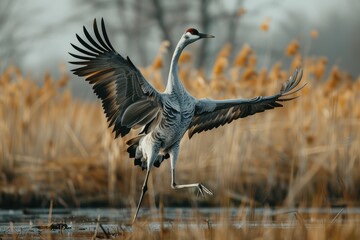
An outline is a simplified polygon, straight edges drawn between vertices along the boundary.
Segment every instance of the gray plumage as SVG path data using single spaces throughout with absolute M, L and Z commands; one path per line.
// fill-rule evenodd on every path
M 76 36 L 82 47 L 71 44 L 81 55 L 68 53 L 81 61 L 69 62 L 81 66 L 71 71 L 77 75 L 86 79 L 93 87 L 95 94 L 101 99 L 104 112 L 109 123 L 109 127 L 113 127 L 115 137 L 127 135 L 131 129 L 141 128 L 138 136 L 127 141 L 129 156 L 134 159 L 134 164 L 140 166 L 147 171 L 140 198 L 133 221 L 136 219 L 143 197 L 147 190 L 148 177 L 152 166 L 159 167 L 164 159 L 170 158 L 172 179 L 171 187 L 175 189 L 196 187 L 201 195 L 208 194 L 212 196 L 212 192 L 200 183 L 176 185 L 175 176 L 175 167 L 178 156 L 180 141 L 187 130 L 189 139 L 196 133 L 213 129 L 241 118 L 278 107 L 282 107 L 281 102 L 291 100 L 296 97 L 288 97 L 301 89 L 306 85 L 295 90 L 302 78 L 302 70 L 296 69 L 293 75 L 283 85 L 279 93 L 272 96 L 247 99 L 217 100 L 203 99 L 197 99 L 191 96 L 186 90 L 178 77 L 178 60 L 183 49 L 189 44 L 203 38 L 214 38 L 210 35 L 201 33 L 191 27 L 182 35 L 173 55 L 167 85 L 165 91 L 160 93 L 150 85 L 128 57 L 124 58 L 115 51 L 108 38 L 103 19 L 101 21 L 101 34 L 99 30 L 95 18 L 93 26 L 95 38 L 91 36 L 84 26 L 83 30 L 88 43 L 76 34 Z

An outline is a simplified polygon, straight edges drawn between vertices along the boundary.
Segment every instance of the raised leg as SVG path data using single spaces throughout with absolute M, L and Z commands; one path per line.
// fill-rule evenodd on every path
M 191 188 L 196 188 L 198 189 L 198 193 L 197 195 L 201 194 L 203 197 L 207 194 L 209 195 L 213 195 L 212 191 L 211 191 L 202 184 L 200 183 L 185 184 L 177 185 L 175 182 L 175 169 L 172 169 L 172 180 L 171 187 L 174 189 Z
M 176 184 L 175 177 L 175 167 L 178 156 L 179 145 L 175 145 L 177 146 L 174 146 L 169 154 L 170 154 L 171 170 L 171 186 L 173 189 L 192 188 L 197 188 L 198 190 L 198 195 L 200 194 L 204 197 L 206 194 L 211 195 L 213 195 L 213 193 L 201 183 L 183 184 L 180 185 Z
M 143 200 L 143 198 L 147 190 L 147 184 L 150 171 L 150 167 L 148 167 L 147 170 L 145 179 L 143 184 L 142 191 L 137 207 L 136 212 L 133 219 L 132 223 L 134 223 L 137 217 L 141 204 Z

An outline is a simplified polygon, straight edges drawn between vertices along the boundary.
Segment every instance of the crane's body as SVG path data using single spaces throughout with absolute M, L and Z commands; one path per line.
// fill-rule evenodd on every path
M 292 100 L 296 97 L 285 97 L 293 94 L 303 88 L 303 86 L 295 90 L 301 80 L 302 71 L 295 70 L 294 74 L 284 83 L 280 92 L 272 96 L 264 97 L 259 96 L 251 99 L 239 99 L 221 100 L 199 99 L 193 97 L 186 90 L 178 77 L 178 60 L 183 49 L 189 44 L 203 38 L 213 38 L 212 35 L 200 33 L 195 29 L 190 28 L 181 37 L 172 58 L 167 85 L 164 92 L 160 93 L 155 89 L 146 80 L 128 57 L 124 58 L 114 50 L 108 38 L 103 18 L 101 22 L 102 36 L 99 31 L 95 19 L 93 25 L 96 42 L 84 26 L 84 33 L 91 45 L 76 35 L 84 49 L 72 44 L 75 49 L 85 55 L 70 54 L 81 61 L 69 63 L 83 66 L 72 70 L 76 75 L 84 77 L 93 85 L 94 91 L 102 101 L 104 111 L 109 123 L 109 127 L 113 126 L 115 137 L 127 135 L 131 129 L 141 128 L 138 136 L 127 141 L 129 157 L 134 158 L 134 164 L 146 170 L 146 174 L 140 198 L 133 221 L 135 221 L 144 196 L 147 190 L 147 183 L 150 171 L 153 166 L 159 167 L 164 159 L 170 158 L 171 168 L 171 185 L 172 189 L 189 188 L 197 188 L 201 195 L 213 194 L 210 190 L 200 183 L 176 184 L 175 171 L 181 139 L 188 130 L 189 139 L 196 133 L 213 129 L 241 118 L 260 112 L 282 106 L 279 102 Z

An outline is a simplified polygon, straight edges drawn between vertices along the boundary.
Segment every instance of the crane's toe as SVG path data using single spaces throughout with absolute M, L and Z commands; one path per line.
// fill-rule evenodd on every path
M 203 185 L 200 183 L 199 183 L 197 187 L 198 187 L 198 191 L 197 195 L 198 197 L 200 193 L 202 197 L 205 197 L 206 194 L 211 195 L 213 195 L 212 191 L 211 191 Z

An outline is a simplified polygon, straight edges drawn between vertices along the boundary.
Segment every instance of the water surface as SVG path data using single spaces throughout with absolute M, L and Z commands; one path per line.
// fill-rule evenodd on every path
M 202 208 L 198 209 L 186 208 L 165 208 L 161 211 L 154 209 L 141 208 L 138 217 L 138 223 L 146 224 L 150 231 L 158 231 L 162 228 L 170 229 L 175 227 L 180 228 L 214 228 L 222 226 L 224 224 L 229 224 L 235 228 L 249 227 L 252 228 L 291 228 L 296 226 L 300 221 L 307 227 L 315 227 L 322 224 L 334 223 L 341 224 L 355 223 L 360 225 L 360 208 L 278 208 L 274 209 L 264 208 Z M 133 215 L 133 211 L 128 209 L 98 209 L 53 209 L 50 216 L 48 209 L 1 210 L 0 211 L 0 236 L 18 237 L 19 236 L 40 236 L 46 234 L 61 236 L 61 239 L 92 236 L 97 233 L 101 233 L 104 235 L 125 232 L 132 232 L 134 227 L 130 224 Z

